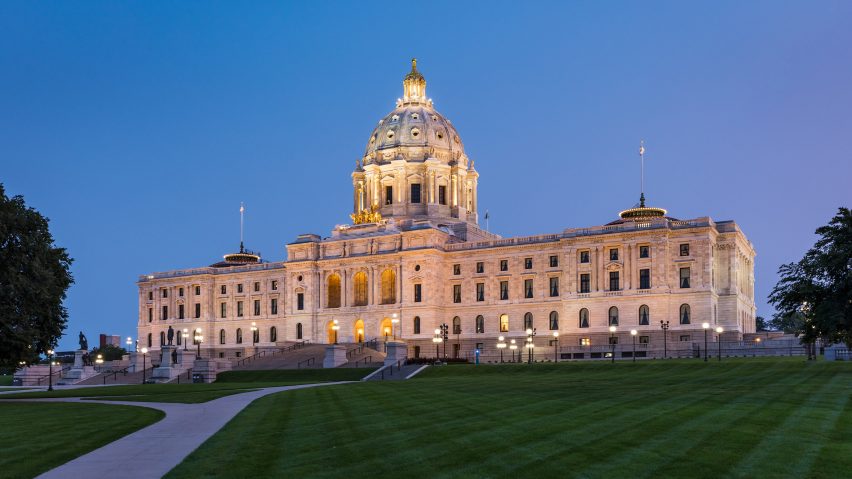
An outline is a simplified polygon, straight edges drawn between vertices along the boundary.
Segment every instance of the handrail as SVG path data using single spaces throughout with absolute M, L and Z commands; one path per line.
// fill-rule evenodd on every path
M 128 366 L 121 370 L 111 372 L 113 375 L 113 380 L 114 382 L 117 378 L 117 374 L 122 372 L 125 377 L 128 373 L 128 369 L 134 366 L 130 365 L 132 366 Z M 103 380 L 103 384 L 105 385 L 110 372 L 106 372 L 108 373 L 104 373 Z
M 69 367 L 65 368 L 61 368 L 51 374 L 46 375 L 37 379 L 37 385 L 41 385 L 41 381 L 42 381 L 52 376 L 59 374 L 61 375 L 64 372 L 71 369 L 70 365 Z
M 311 365 L 315 363 L 315 357 L 312 357 L 305 360 L 301 361 L 297 364 L 297 369 L 301 369 L 301 368 L 304 363 L 306 367 Z
M 271 351 L 267 349 L 259 351 L 251 356 L 237 360 L 234 366 L 237 367 L 244 365 L 253 360 L 269 355 L 269 357 L 274 357 L 279 354 L 283 354 L 284 352 L 291 351 L 305 347 L 310 341 L 304 340 L 286 347 Z
M 369 355 L 365 357 L 355 361 L 354 366 L 354 367 L 358 368 L 359 363 L 363 361 L 363 364 L 367 365 L 365 364 L 372 362 L 372 355 Z

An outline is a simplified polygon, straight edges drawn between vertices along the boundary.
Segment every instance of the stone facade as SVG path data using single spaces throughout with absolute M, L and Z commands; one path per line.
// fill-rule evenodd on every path
M 331 326 L 337 320 L 339 342 L 354 342 L 396 336 L 408 344 L 410 356 L 433 356 L 435 329 L 446 323 L 451 331 L 448 355 L 470 356 L 478 348 L 485 356 L 497 354 L 498 335 L 523 347 L 528 327 L 536 330 L 537 356 L 575 351 L 582 346 L 608 345 L 613 335 L 621 345 L 631 342 L 632 329 L 645 349 L 662 348 L 661 320 L 670 322 L 666 341 L 691 344 L 703 340 L 703 323 L 724 328 L 725 339 L 736 339 L 755 331 L 754 276 L 754 248 L 734 221 L 714 221 L 708 217 L 678 220 L 665 216 L 665 210 L 642 206 L 622 212 L 619 219 L 603 226 L 567 229 L 559 233 L 528 237 L 502 238 L 479 228 L 476 195 L 478 176 L 448 120 L 438 115 L 425 95 L 425 79 L 413 68 L 404 83 L 404 98 L 373 132 L 366 152 L 353 173 L 354 213 L 372 208 L 383 216 L 377 222 L 337 226 L 328 239 L 308 233 L 287 246 L 287 261 L 267 263 L 243 250 L 210 267 L 157 273 L 139 277 L 139 343 L 156 349 L 170 324 L 176 331 L 202 329 L 204 357 L 236 357 L 291 341 L 335 342 Z M 258 343 L 253 346 L 251 327 L 258 329 Z

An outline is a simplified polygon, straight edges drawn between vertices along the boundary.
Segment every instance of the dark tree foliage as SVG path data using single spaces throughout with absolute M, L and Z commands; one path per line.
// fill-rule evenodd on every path
M 22 196 L 7 198 L 4 187 L 0 183 L 0 367 L 15 367 L 22 361 L 35 362 L 39 355 L 54 347 L 66 327 L 68 313 L 63 305 L 67 288 L 74 282 L 70 272 L 71 259 L 63 248 L 56 247 L 48 228 L 48 220 L 33 208 L 27 207 Z
M 100 353 L 105 361 L 120 360 L 127 352 L 124 348 L 108 344 L 101 348 L 94 348 L 91 352 L 92 357 L 94 358 Z
M 762 316 L 758 316 L 755 318 L 756 330 L 759 331 L 769 331 L 770 329 L 770 323 Z
M 815 233 L 821 237 L 799 262 L 782 265 L 778 270 L 781 278 L 769 296 L 769 300 L 776 308 L 777 312 L 773 318 L 773 325 L 801 337 L 803 342 L 811 343 L 820 338 L 829 342 L 842 342 L 852 345 L 852 213 L 850 209 L 841 207 L 838 212 L 827 225 L 817 229 Z

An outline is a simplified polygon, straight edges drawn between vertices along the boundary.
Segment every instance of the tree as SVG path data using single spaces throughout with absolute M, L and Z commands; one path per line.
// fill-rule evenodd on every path
M 22 361 L 35 362 L 39 355 L 54 347 L 67 325 L 67 312 L 63 304 L 67 289 L 73 282 L 70 271 L 71 259 L 64 248 L 56 248 L 48 227 L 48 220 L 33 208 L 27 207 L 22 196 L 6 197 L 4 186 L 0 183 L 0 367 L 16 367 Z
M 99 354 L 101 354 L 104 361 L 120 360 L 127 352 L 124 348 L 116 346 L 110 344 L 106 344 L 103 348 L 94 348 L 91 353 L 92 356 L 95 357 Z
M 803 343 L 812 343 L 818 339 L 830 342 L 843 342 L 852 346 L 852 213 L 850 209 L 841 207 L 828 224 L 817 229 L 815 233 L 821 237 L 799 262 L 782 265 L 778 270 L 781 278 L 770 294 L 769 301 L 775 306 L 777 311 L 773 318 L 773 324 L 802 338 Z
M 770 322 L 766 321 L 766 319 L 762 316 L 757 316 L 755 319 L 756 326 L 756 330 L 759 331 L 766 331 L 770 330 Z

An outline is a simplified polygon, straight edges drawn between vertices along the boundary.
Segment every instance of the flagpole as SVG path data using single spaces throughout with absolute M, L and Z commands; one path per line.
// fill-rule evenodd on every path
M 639 150 L 640 158 L 640 206 L 644 208 L 644 155 L 645 149 L 644 144 L 644 140 L 640 140 L 640 146 Z
M 241 202 L 240 210 L 240 243 L 241 253 L 243 248 L 244 232 L 244 210 L 245 212 L 244 204 L 245 203 Z

